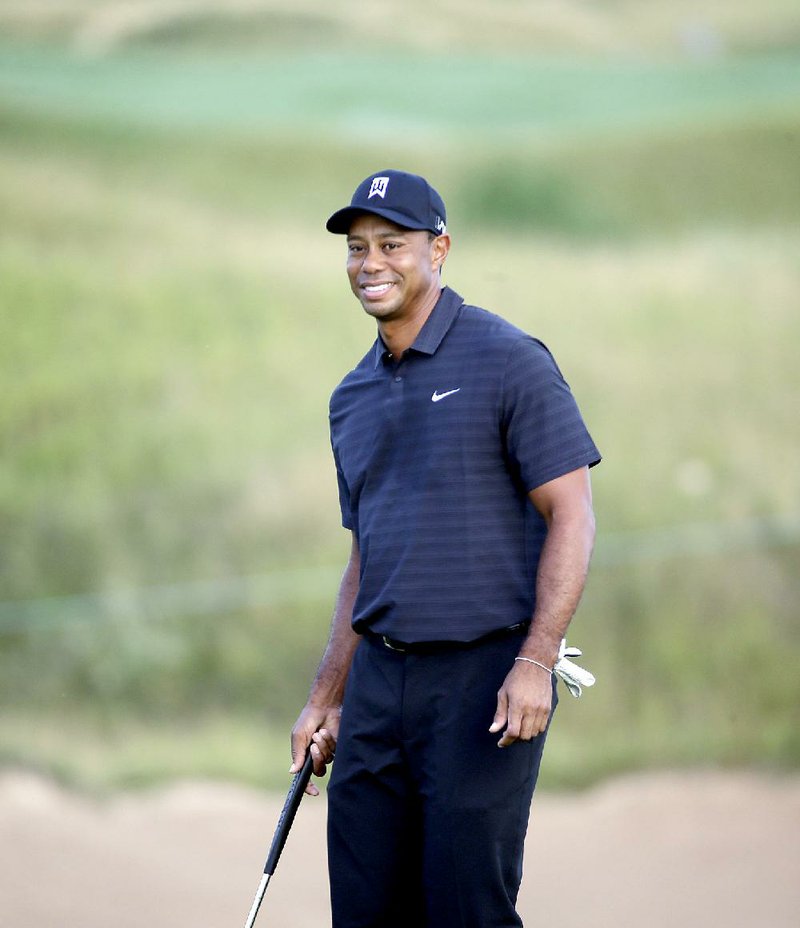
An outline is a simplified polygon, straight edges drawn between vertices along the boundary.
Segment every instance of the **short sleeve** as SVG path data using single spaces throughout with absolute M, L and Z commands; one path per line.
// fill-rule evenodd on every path
M 503 420 L 507 453 L 517 472 L 526 492 L 583 466 L 591 467 L 599 463 L 601 456 L 585 425 L 573 395 L 548 349 L 536 339 L 526 337 L 516 343 L 509 356 L 505 373 L 503 393 Z
M 335 462 L 342 524 L 345 529 L 352 530 L 354 527 L 351 508 L 350 492 L 343 474 L 338 455 L 334 446 L 333 448 L 333 454 Z

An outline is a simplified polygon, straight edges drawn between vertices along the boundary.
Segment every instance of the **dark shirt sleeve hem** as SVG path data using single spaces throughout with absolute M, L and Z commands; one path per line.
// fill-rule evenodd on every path
M 529 493 L 541 486 L 551 481 L 567 474 L 584 466 L 591 468 L 597 465 L 602 459 L 599 453 L 595 449 L 590 452 L 586 452 L 553 466 L 547 470 L 529 480 L 526 492 Z

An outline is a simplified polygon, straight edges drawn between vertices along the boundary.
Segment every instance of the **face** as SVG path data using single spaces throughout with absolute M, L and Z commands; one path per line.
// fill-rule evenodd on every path
M 427 231 L 408 230 L 376 215 L 362 214 L 353 220 L 347 238 L 348 247 L 347 270 L 351 288 L 366 312 L 380 321 L 386 322 L 412 317 L 415 313 L 431 307 L 438 297 L 441 285 L 439 271 L 449 249 L 449 239 L 446 235 L 431 239 Z

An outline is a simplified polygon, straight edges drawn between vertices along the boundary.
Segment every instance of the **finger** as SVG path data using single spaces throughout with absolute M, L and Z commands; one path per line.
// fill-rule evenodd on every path
M 509 714 L 508 723 L 505 731 L 498 743 L 499 748 L 505 747 L 513 743 L 519 738 L 521 726 L 521 720 L 520 715 L 512 710 Z
M 537 714 L 529 714 L 522 717 L 520 728 L 519 740 L 524 741 L 530 741 L 539 731 L 538 727 Z
M 309 749 L 313 760 L 313 774 L 319 777 L 323 777 L 326 772 L 326 757 L 323 751 L 316 742 L 313 741 Z
M 551 710 L 549 706 L 547 706 L 539 709 L 539 710 L 535 717 L 534 729 L 533 736 L 536 737 L 546 732 L 550 720 Z
M 325 757 L 326 763 L 330 763 L 333 759 L 336 748 L 336 741 L 332 734 L 326 729 L 321 729 L 312 735 L 312 739 L 321 749 Z
M 551 713 L 552 703 L 548 693 L 548 698 L 542 703 L 538 707 L 532 715 L 533 728 L 532 737 L 536 737 L 546 731 Z
M 293 730 L 291 737 L 291 746 L 293 758 L 292 764 L 290 768 L 290 773 L 296 774 L 303 766 L 308 750 L 310 750 L 308 741 L 304 741 L 304 735 Z M 319 790 L 310 780 L 305 788 L 304 793 L 310 796 L 319 796 Z
M 516 736 L 510 734 L 507 730 L 498 742 L 498 747 L 503 748 L 511 745 L 517 740 Z
M 490 733 L 495 733 L 503 729 L 507 722 L 507 714 L 508 700 L 504 689 L 501 689 L 498 693 L 496 712 L 492 723 L 489 729 Z

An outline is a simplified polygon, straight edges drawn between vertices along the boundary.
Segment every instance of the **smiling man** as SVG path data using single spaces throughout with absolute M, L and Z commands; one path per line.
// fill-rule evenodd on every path
M 499 317 L 467 303 L 440 280 L 450 246 L 443 199 L 422 177 L 388 169 L 363 180 L 347 206 L 329 217 L 327 230 L 347 236 L 347 272 L 354 295 L 377 322 L 378 338 L 360 362 L 331 396 L 330 424 L 343 524 L 352 534 L 351 553 L 341 582 L 327 647 L 306 703 L 292 731 L 293 770 L 310 748 L 318 776 L 336 756 L 329 788 L 328 853 L 334 928 L 496 928 L 522 925 L 515 907 L 522 871 L 522 848 L 545 738 L 557 699 L 553 667 L 585 582 L 595 531 L 588 469 L 601 459 L 567 385 L 546 346 Z

